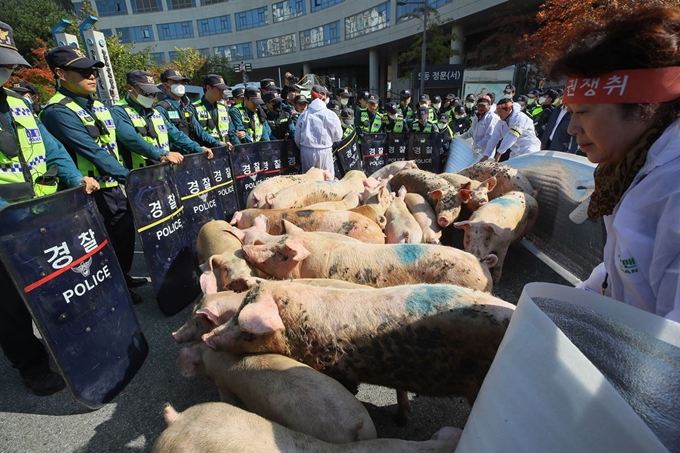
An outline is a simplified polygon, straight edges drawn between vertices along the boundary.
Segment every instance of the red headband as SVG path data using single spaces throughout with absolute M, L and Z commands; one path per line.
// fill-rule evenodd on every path
M 589 104 L 656 103 L 667 102 L 680 98 L 680 67 L 672 67 L 626 70 L 620 70 L 604 74 L 598 77 L 591 78 L 579 77 L 568 77 L 566 83 L 563 98 L 563 103 Z

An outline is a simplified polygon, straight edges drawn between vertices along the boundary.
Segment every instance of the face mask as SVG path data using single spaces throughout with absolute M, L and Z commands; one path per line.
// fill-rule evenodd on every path
M 471 109 L 474 107 L 474 103 L 470 102 L 466 102 L 465 104 L 466 108 Z
M 544 97 L 540 97 L 539 99 L 539 103 L 542 104 L 546 101 L 546 98 Z
M 347 126 L 352 125 L 354 122 L 354 120 L 352 119 L 343 119 L 343 124 Z
M 453 116 L 457 119 L 463 118 L 465 116 L 461 115 L 455 115 Z
M 512 98 L 512 94 L 510 93 L 508 93 L 504 92 L 503 95 L 504 98 L 510 98 L 510 99 Z
M 445 129 L 448 125 L 448 123 L 444 123 L 440 122 L 438 124 L 439 129 L 442 130 L 440 129 Z
M 155 100 L 155 96 L 151 97 L 141 95 L 135 92 L 136 94 L 136 98 L 135 100 L 144 108 L 151 108 L 153 105 Z
M 14 70 L 7 68 L 0 68 L 0 86 L 4 85 L 8 80 L 12 74 Z
M 176 95 L 181 97 L 185 95 L 186 91 L 186 87 L 182 84 L 173 84 L 171 87 L 171 92 Z
M 397 118 L 397 114 L 388 114 L 388 117 L 392 120 L 396 120 Z
M 427 102 L 423 102 L 425 103 L 421 103 L 418 105 L 423 106 L 427 107 Z
M 340 102 L 342 106 L 346 106 L 348 103 L 348 99 L 344 98 L 343 97 Z
M 435 109 L 439 109 L 441 107 L 441 103 L 436 103 L 432 104 Z
M 533 105 L 535 103 L 535 99 L 531 98 L 529 98 L 527 102 L 527 105 Z

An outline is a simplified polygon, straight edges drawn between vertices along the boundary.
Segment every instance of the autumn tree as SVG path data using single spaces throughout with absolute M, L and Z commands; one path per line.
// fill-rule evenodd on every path
M 149 56 L 153 48 L 149 46 L 139 51 L 134 51 L 134 43 L 122 43 L 118 35 L 114 35 L 106 38 L 109 57 L 120 96 L 122 98 L 124 97 L 127 73 L 132 70 L 150 70 L 153 74 L 154 67 L 150 62 Z
M 200 86 L 205 76 L 212 73 L 222 75 L 227 83 L 231 83 L 234 80 L 233 71 L 230 67 L 228 58 L 221 56 L 206 55 L 192 48 L 175 48 L 177 55 L 171 63 L 167 63 L 159 67 L 159 73 L 169 68 L 177 69 L 181 74 L 190 79 L 190 84 Z
M 49 47 L 42 39 L 38 38 L 35 43 L 40 46 L 32 51 L 34 63 L 31 67 L 21 67 L 14 71 L 12 76 L 9 80 L 7 86 L 11 87 L 13 83 L 22 82 L 26 82 L 32 85 L 39 93 L 41 104 L 45 104 L 54 94 L 55 90 L 55 81 L 51 71 L 48 66 L 43 56 Z

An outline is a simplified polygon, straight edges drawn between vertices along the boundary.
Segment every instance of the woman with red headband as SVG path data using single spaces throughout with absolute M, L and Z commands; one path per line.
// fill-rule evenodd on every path
M 595 269 L 582 288 L 599 291 L 625 303 L 670 319 L 680 321 L 680 10 L 676 8 L 649 8 L 625 17 L 619 17 L 602 26 L 583 30 L 553 67 L 551 78 L 567 75 L 563 101 L 572 115 L 568 130 L 591 162 L 598 164 L 594 174 L 595 186 L 588 209 L 588 215 L 592 220 L 603 216 L 607 232 L 603 263 Z

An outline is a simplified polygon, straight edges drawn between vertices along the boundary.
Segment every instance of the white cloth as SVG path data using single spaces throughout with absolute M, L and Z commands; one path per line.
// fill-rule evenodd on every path
M 608 235 L 604 250 L 604 263 L 596 268 L 587 281 L 578 286 L 589 290 L 600 291 L 605 272 L 609 273 L 607 295 L 624 303 L 680 323 L 680 179 L 680 120 L 676 120 L 650 148 L 645 164 L 614 210 L 612 215 L 603 217 Z
M 523 112 L 515 110 L 513 106 L 513 112 L 507 117 L 505 121 L 499 120 L 483 152 L 483 156 L 493 157 L 496 147 L 500 140 L 500 145 L 497 151 L 499 154 L 503 154 L 510 149 L 510 158 L 516 157 L 531 152 L 540 151 L 541 144 L 536 135 L 534 125 L 532 119 Z
M 477 151 L 479 150 L 483 151 L 486 147 L 487 143 L 490 138 L 499 119 L 499 117 L 488 110 L 480 119 L 477 115 L 475 115 L 470 129 L 460 137 L 464 139 L 473 138 L 473 150 Z

